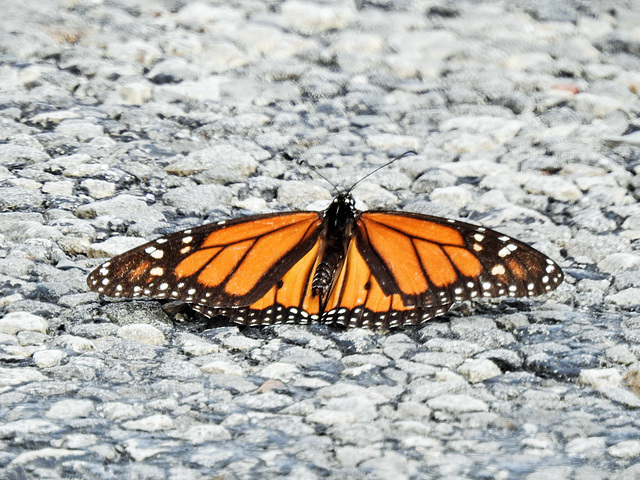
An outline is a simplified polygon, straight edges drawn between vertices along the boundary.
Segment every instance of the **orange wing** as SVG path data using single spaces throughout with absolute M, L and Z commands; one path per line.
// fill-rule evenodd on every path
M 116 297 L 136 297 L 143 296 L 181 300 L 196 304 L 225 307 L 250 305 L 264 297 L 291 272 L 292 267 L 304 258 L 310 258 L 309 252 L 316 248 L 321 229 L 321 218 L 317 212 L 299 212 L 261 215 L 207 225 L 176 233 L 153 241 L 113 258 L 92 272 L 87 279 L 88 287 L 97 292 Z
M 356 230 L 346 260 L 328 304 L 327 320 L 354 326 L 362 325 L 387 327 L 405 324 L 415 324 L 447 311 L 454 302 L 478 297 L 519 296 L 539 295 L 555 289 L 562 281 L 563 275 L 559 267 L 542 253 L 512 238 L 489 229 L 462 222 L 412 213 L 390 212 L 364 212 L 356 222 Z

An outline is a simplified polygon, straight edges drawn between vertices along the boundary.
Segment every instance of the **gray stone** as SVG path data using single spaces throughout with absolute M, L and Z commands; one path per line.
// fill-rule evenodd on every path
M 124 339 L 137 341 L 151 345 L 162 345 L 165 341 L 165 336 L 160 329 L 148 324 L 129 324 L 119 328 L 117 334 L 120 337 Z
M 49 327 L 49 323 L 44 318 L 27 312 L 12 312 L 5 315 L 0 321 L 0 333 L 6 333 L 14 335 L 21 331 L 34 331 L 43 333 L 47 333 Z
M 142 418 L 138 420 L 133 420 L 125 422 L 121 425 L 125 428 L 131 430 L 137 430 L 151 432 L 173 429 L 174 423 L 172 418 L 167 415 L 161 414 L 157 414 L 151 416 Z
M 427 404 L 430 408 L 437 410 L 442 410 L 453 413 L 478 412 L 489 410 L 487 404 L 482 400 L 466 395 L 441 395 L 443 396 L 436 397 L 428 401 Z
M 621 383 L 622 379 L 622 374 L 617 370 L 613 368 L 606 369 L 585 369 L 580 372 L 579 381 L 584 384 L 596 389 L 602 389 L 614 387 L 618 387 Z
M 471 383 L 481 382 L 490 378 L 496 377 L 502 373 L 499 367 L 493 362 L 487 359 L 478 359 L 476 360 L 469 360 L 458 367 L 457 371 L 469 379 Z
M 146 202 L 138 197 L 126 194 L 122 194 L 107 200 L 103 200 L 91 203 L 87 205 L 83 205 L 77 209 L 77 214 L 82 218 L 95 218 L 101 216 L 108 215 L 117 217 L 127 221 L 145 220 L 146 221 L 160 221 L 164 220 L 164 216 L 159 212 L 147 206 Z
M 47 381 L 47 377 L 33 368 L 27 367 L 18 367 L 8 368 L 0 367 L 0 386 L 4 387 L 9 386 L 18 385 L 23 383 Z
M 91 415 L 94 411 L 94 406 L 93 402 L 89 400 L 73 399 L 68 399 L 59 401 L 52 405 L 45 415 L 48 419 L 69 419 L 87 417 Z
M 44 350 L 33 353 L 33 358 L 34 362 L 37 366 L 41 368 L 45 368 L 55 366 L 60 364 L 61 360 L 67 356 L 67 355 L 64 351 L 55 349 L 49 350 Z
M 169 205 L 183 210 L 186 212 L 201 215 L 207 214 L 211 211 L 223 205 L 228 205 L 231 201 L 233 197 L 233 192 L 228 188 L 220 185 L 211 184 L 207 185 L 197 185 L 189 187 L 180 187 L 172 189 L 163 195 L 163 201 Z
M 50 461 L 60 461 L 67 457 L 78 457 L 86 454 L 86 452 L 82 450 L 60 449 L 48 447 L 41 449 L 24 452 L 15 457 L 11 462 L 11 466 L 21 465 L 41 460 Z
M 231 439 L 231 435 L 227 429 L 219 425 L 211 424 L 197 424 L 191 426 L 185 430 L 176 434 L 177 438 L 182 438 L 193 444 L 201 444 L 211 442 L 225 441 Z
M 640 441 L 636 440 L 626 440 L 628 441 L 623 441 L 611 446 L 607 449 L 608 453 L 613 456 L 619 458 L 637 458 L 640 454 Z

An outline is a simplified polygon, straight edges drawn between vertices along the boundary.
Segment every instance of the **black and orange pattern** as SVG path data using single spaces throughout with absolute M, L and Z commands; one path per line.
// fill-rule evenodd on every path
M 388 211 L 362 212 L 356 210 L 351 195 L 339 194 L 325 212 L 295 212 L 260 215 L 207 225 L 166 236 L 111 259 L 89 275 L 87 282 L 92 290 L 110 296 L 168 298 L 188 302 L 197 310 L 209 316 L 222 314 L 241 324 L 304 323 L 314 321 L 381 328 L 416 324 L 447 311 L 455 301 L 486 297 L 541 295 L 555 289 L 564 279 L 559 266 L 537 250 L 498 232 L 462 222 L 418 214 Z

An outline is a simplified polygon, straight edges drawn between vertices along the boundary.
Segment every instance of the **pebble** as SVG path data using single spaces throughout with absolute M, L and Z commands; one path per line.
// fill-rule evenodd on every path
M 636 440 L 628 440 L 613 445 L 606 450 L 611 455 L 618 458 L 637 458 L 640 454 L 640 441 Z
M 78 353 L 82 353 L 91 351 L 95 349 L 95 343 L 88 339 L 73 335 L 61 335 L 55 338 L 55 345 L 72 351 Z
M 47 377 L 35 369 L 28 367 L 0 367 L 0 387 L 3 387 L 17 385 L 24 383 L 43 381 L 47 380 Z
M 173 207 L 198 215 L 204 215 L 218 207 L 230 203 L 233 196 L 232 191 L 226 187 L 219 185 L 209 184 L 207 185 L 198 185 L 190 187 L 181 187 L 173 189 L 163 195 L 162 199 L 167 204 Z
M 490 378 L 496 377 L 502 373 L 499 367 L 495 363 L 488 359 L 478 359 L 476 360 L 468 360 L 457 368 L 457 372 L 458 372 L 467 377 L 470 382 L 473 383 L 481 382 Z
M 126 194 L 122 194 L 106 200 L 102 200 L 85 205 L 80 206 L 76 212 L 79 217 L 84 218 L 94 218 L 105 215 L 112 215 L 127 221 L 134 221 L 143 219 L 147 221 L 161 221 L 165 219 L 162 214 L 150 208 L 141 198 Z
M 557 177 L 551 177 L 536 176 L 528 178 L 523 186 L 528 193 L 537 194 L 542 194 L 550 197 L 556 200 L 568 202 L 577 200 L 582 197 L 582 193 L 578 187 L 568 180 Z
M 607 369 L 585 369 L 581 371 L 578 379 L 582 384 L 590 386 L 596 389 L 601 389 L 620 386 L 622 379 L 622 374 L 612 367 Z
M 31 331 L 40 332 L 46 334 L 49 328 L 49 324 L 43 317 L 27 312 L 12 312 L 5 315 L 0 321 L 0 333 L 5 333 L 15 335 L 21 331 Z
M 80 186 L 86 189 L 86 190 L 91 197 L 97 199 L 101 199 L 111 197 L 115 194 L 116 190 L 116 186 L 114 183 L 106 181 L 93 179 L 87 179 L 80 182 Z
M 339 2 L 333 5 L 329 4 L 324 5 L 310 2 L 295 0 L 288 0 L 282 4 L 282 13 L 284 21 L 292 28 L 304 34 L 316 34 L 332 30 L 339 30 L 345 28 L 355 13 L 354 9 L 346 4 L 342 5 Z
M 187 176 L 194 175 L 214 169 L 216 174 L 218 172 L 221 158 L 224 158 L 224 172 L 226 176 L 220 178 L 220 183 L 228 183 L 241 181 L 252 175 L 256 171 L 258 164 L 251 154 L 244 152 L 231 144 L 219 144 L 214 146 L 192 152 L 185 157 L 175 161 L 164 168 L 166 172 L 174 175 Z
M 13 467 L 38 461 L 55 461 L 57 462 L 66 457 L 77 457 L 85 455 L 86 452 L 82 450 L 60 449 L 47 447 L 42 449 L 24 452 L 15 457 L 10 464 Z
M 67 399 L 56 402 L 52 405 L 46 413 L 44 417 L 51 419 L 68 419 L 88 417 L 94 412 L 94 403 L 90 400 L 83 400 Z
M 4 439 L 19 435 L 32 435 L 41 436 L 56 433 L 63 429 L 62 427 L 52 422 L 45 420 L 34 418 L 32 419 L 23 419 L 14 421 L 10 421 L 0 425 L 0 438 Z
M 130 430 L 135 430 L 151 432 L 166 430 L 168 430 L 174 427 L 174 421 L 170 416 L 163 414 L 156 414 L 136 420 L 127 421 L 122 423 L 123 427 Z
M 38 367 L 42 368 L 46 368 L 58 365 L 67 355 L 63 350 L 52 349 L 50 350 L 43 350 L 34 352 L 33 357 L 34 362 Z
M 458 413 L 488 411 L 488 405 L 482 400 L 466 395 L 443 395 L 430 399 L 427 403 L 428 407 L 437 410 L 441 410 L 452 413 Z
M 243 369 L 239 366 L 230 362 L 224 361 L 211 361 L 213 362 L 208 362 L 199 368 L 205 373 L 232 375 L 245 376 Z
M 119 337 L 127 340 L 131 340 L 144 343 L 150 345 L 162 345 L 165 341 L 165 335 L 157 328 L 148 324 L 131 324 L 123 326 L 118 329 L 117 334 Z
M 231 439 L 231 435 L 227 429 L 219 425 L 211 424 L 199 424 L 191 426 L 183 432 L 179 432 L 179 438 L 183 438 L 192 444 L 202 444 L 210 442 L 221 442 Z
M 567 453 L 579 455 L 592 455 L 596 452 L 604 452 L 606 445 L 604 437 L 589 437 L 585 438 L 577 438 L 570 441 L 566 444 L 565 449 Z
M 605 302 L 611 303 L 615 305 L 626 306 L 632 306 L 637 304 L 640 293 L 640 288 L 628 288 L 614 294 L 605 296 Z
M 90 258 L 95 258 L 112 257 L 118 255 L 143 244 L 146 243 L 146 240 L 138 237 L 121 237 L 115 236 L 109 238 L 103 242 L 91 244 L 87 251 L 87 256 Z

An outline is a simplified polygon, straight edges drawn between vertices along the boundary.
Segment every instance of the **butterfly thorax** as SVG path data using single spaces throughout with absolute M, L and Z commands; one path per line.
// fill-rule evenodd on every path
M 323 310 L 339 271 L 345 260 L 348 246 L 353 235 L 353 225 L 359 214 L 355 207 L 355 203 L 352 196 L 348 193 L 340 193 L 332 202 L 323 215 L 324 229 L 323 227 L 322 252 L 312 280 L 312 292 L 314 296 L 319 296 L 321 308 Z

